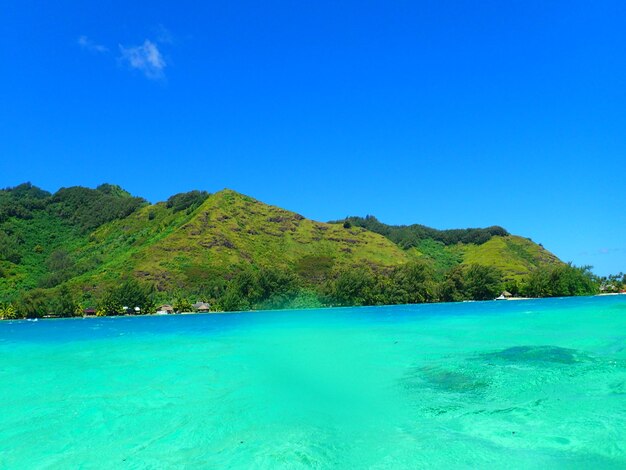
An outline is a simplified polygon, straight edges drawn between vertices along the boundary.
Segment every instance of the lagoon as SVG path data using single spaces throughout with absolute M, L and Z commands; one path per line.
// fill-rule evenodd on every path
M 491 302 L 173 316 L 0 322 L 0 468 L 467 468 L 626 468 L 626 296 Z

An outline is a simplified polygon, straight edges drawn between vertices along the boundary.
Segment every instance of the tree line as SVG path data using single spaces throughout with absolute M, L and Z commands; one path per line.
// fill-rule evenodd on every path
M 386 271 L 376 271 L 367 267 L 345 267 L 336 271 L 320 282 L 314 283 L 292 271 L 270 267 L 238 269 L 227 276 L 213 276 L 202 285 L 192 290 L 180 289 L 174 292 L 159 292 L 151 285 L 129 277 L 86 298 L 65 284 L 55 289 L 34 289 L 21 294 L 11 302 L 0 303 L 0 318 L 34 318 L 48 315 L 61 316 L 83 315 L 85 308 L 93 307 L 98 315 L 153 314 L 161 303 L 169 303 L 178 311 L 190 311 L 192 302 L 199 301 L 208 302 L 214 311 L 232 311 L 266 309 L 407 304 L 493 299 L 506 289 L 512 294 L 530 297 L 545 297 L 591 295 L 599 292 L 600 279 L 592 274 L 589 267 L 578 267 L 568 264 L 546 266 L 536 269 L 522 282 L 504 279 L 501 272 L 494 267 L 475 264 L 456 266 L 443 274 L 438 273 L 426 262 L 415 261 Z
M 91 230 L 107 222 L 125 217 L 147 203 L 143 198 L 134 197 L 118 186 L 109 184 L 103 184 L 94 189 L 77 186 L 59 189 L 56 193 L 52 194 L 29 183 L 24 183 L 15 187 L 0 190 L 0 224 L 12 217 L 20 219 L 31 219 L 35 211 L 47 211 L 66 220 L 83 232 Z
M 346 228 L 354 226 L 361 227 L 384 236 L 405 249 L 418 246 L 421 241 L 431 239 L 442 243 L 445 245 L 454 245 L 458 243 L 479 245 L 487 242 L 494 236 L 506 236 L 510 233 L 503 228 L 498 226 L 493 226 L 485 228 L 473 228 L 440 230 L 418 224 L 406 225 L 388 225 L 381 222 L 375 217 L 370 214 L 365 217 L 348 217 L 342 221 L 333 221 L 330 223 L 343 223 Z

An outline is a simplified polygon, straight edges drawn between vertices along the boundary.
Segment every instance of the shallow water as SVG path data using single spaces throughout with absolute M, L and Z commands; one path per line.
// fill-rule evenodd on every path
M 626 296 L 606 297 L 249 313 L 211 315 L 0 322 L 0 468 L 349 468 L 626 468 Z

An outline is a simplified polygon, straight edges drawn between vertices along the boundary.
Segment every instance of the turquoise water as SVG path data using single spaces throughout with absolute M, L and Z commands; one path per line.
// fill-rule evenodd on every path
M 430 468 L 626 468 L 626 296 L 607 297 L 250 313 L 238 314 L 0 322 L 0 468 L 7 468 Z

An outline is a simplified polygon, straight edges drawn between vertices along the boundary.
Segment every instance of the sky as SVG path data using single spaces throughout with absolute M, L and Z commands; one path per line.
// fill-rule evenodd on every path
M 389 224 L 420 223 L 440 229 L 497 225 L 542 244 L 565 261 L 592 266 L 598 275 L 626 271 L 626 2 L 620 1 L 304 1 L 111 2 L 23 0 L 3 3 L 0 13 L 0 188 L 28 181 L 50 191 L 73 185 L 93 187 L 107 181 L 154 202 L 195 188 L 213 192 L 227 187 L 320 221 L 370 214 Z

